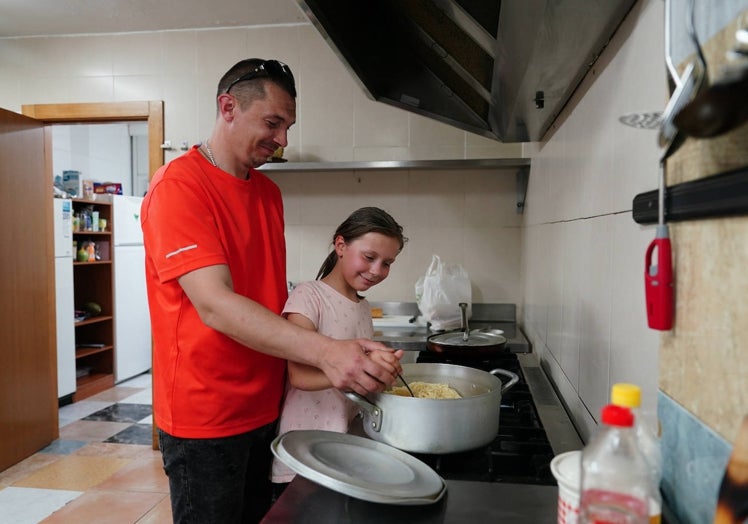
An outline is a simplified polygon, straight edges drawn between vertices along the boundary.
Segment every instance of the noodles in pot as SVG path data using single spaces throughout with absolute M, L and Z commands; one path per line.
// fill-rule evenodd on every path
M 462 398 L 461 395 L 447 384 L 439 383 L 431 383 L 415 381 L 416 382 L 408 382 L 414 396 L 418 398 L 441 399 L 457 399 Z M 408 390 L 405 386 L 394 386 L 385 393 L 408 397 L 411 396 Z

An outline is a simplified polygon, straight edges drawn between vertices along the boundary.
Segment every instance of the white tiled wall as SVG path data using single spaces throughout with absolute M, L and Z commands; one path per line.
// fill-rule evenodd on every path
M 503 144 L 370 100 L 328 45 L 311 24 L 277 26 L 49 37 L 0 39 L 0 107 L 20 112 L 22 104 L 165 100 L 165 138 L 175 144 L 200 142 L 209 135 L 215 120 L 215 87 L 221 75 L 234 63 L 248 57 L 277 58 L 289 64 L 294 72 L 298 88 L 298 122 L 291 130 L 285 156 L 291 160 L 316 161 L 444 159 L 515 157 L 521 156 L 521 144 Z M 166 156 L 167 161 L 181 152 L 171 151 Z
M 368 292 L 367 297 L 372 300 L 391 300 L 414 301 L 414 284 L 426 270 L 433 254 L 438 254 L 444 261 L 462 264 L 470 276 L 473 286 L 473 302 L 517 302 L 521 300 L 519 277 L 520 273 L 521 216 L 516 213 L 516 192 L 514 171 L 498 172 L 482 170 L 387 171 L 351 171 L 272 173 L 272 177 L 280 186 L 284 196 L 288 250 L 288 277 L 293 281 L 313 279 L 327 254 L 336 228 L 354 210 L 363 206 L 377 206 L 386 210 L 402 225 L 409 240 L 395 263 L 388 279 Z
M 552 374 L 585 437 L 592 432 L 601 407 L 608 401 L 610 384 L 623 380 L 642 385 L 646 410 L 654 413 L 657 400 L 658 370 L 658 333 L 647 329 L 644 304 L 644 254 L 649 241 L 654 238 L 654 228 L 637 226 L 630 213 L 635 194 L 657 188 L 657 132 L 623 126 L 617 118 L 626 113 L 660 111 L 667 99 L 663 53 L 663 2 L 653 0 L 639 2 L 578 92 L 570 112 L 562 116 L 553 135 L 539 147 L 533 157 L 523 235 L 524 322 L 531 339 Z
M 278 58 L 292 66 L 298 85 L 297 125 L 292 127 L 284 157 L 299 161 L 406 160 L 520 157 L 522 144 L 503 144 L 370 100 L 311 24 L 279 26 L 40 38 L 0 39 L 0 107 L 20 112 L 22 104 L 103 102 L 157 99 L 165 101 L 165 138 L 177 146 L 183 141 L 194 144 L 207 138 L 215 121 L 215 90 L 219 77 L 233 64 L 246 57 Z M 414 300 L 414 282 L 425 272 L 434 252 L 449 262 L 464 264 L 473 281 L 474 301 L 499 302 L 520 302 L 519 268 L 520 246 L 520 216 L 516 214 L 515 172 L 478 171 L 389 171 L 273 173 L 284 192 L 286 204 L 289 278 L 295 281 L 313 278 L 323 259 L 335 229 L 354 209 L 368 204 L 386 208 L 403 225 L 410 240 L 387 280 L 367 294 L 373 300 Z M 167 162 L 182 151 L 166 151 Z

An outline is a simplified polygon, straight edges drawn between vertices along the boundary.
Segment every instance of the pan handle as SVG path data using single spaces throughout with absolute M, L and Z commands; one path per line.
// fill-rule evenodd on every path
M 502 375 L 511 379 L 506 383 L 502 383 L 501 393 L 504 393 L 516 384 L 519 380 L 519 375 L 504 369 L 498 368 L 488 372 L 494 376 L 498 375 Z
M 382 426 L 382 410 L 377 406 L 364 397 L 352 391 L 346 391 L 348 392 L 343 392 L 346 397 L 355 403 L 367 414 L 373 430 L 379 432 Z

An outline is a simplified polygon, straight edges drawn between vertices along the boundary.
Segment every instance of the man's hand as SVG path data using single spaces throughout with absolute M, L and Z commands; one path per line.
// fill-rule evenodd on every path
M 393 384 L 402 370 L 399 360 L 403 353 L 402 351 L 394 351 L 383 344 L 364 339 L 355 340 L 330 340 L 330 344 L 325 349 L 319 366 L 335 387 L 342 390 L 351 390 L 362 395 L 372 392 L 379 392 L 383 391 Z M 374 359 L 370 357 L 373 352 L 378 353 Z

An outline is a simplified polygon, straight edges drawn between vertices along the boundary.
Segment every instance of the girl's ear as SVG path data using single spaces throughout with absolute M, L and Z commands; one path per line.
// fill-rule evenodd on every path
M 343 236 L 341 235 L 337 235 L 334 240 L 334 248 L 336 252 L 339 257 L 342 256 L 344 250 L 346 246 L 346 243 Z

